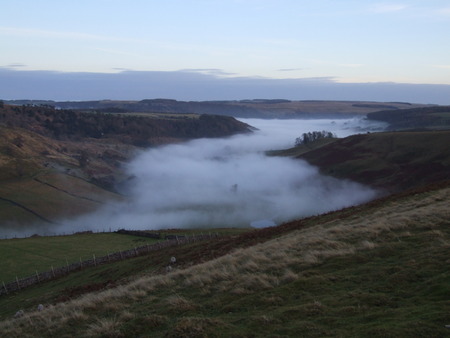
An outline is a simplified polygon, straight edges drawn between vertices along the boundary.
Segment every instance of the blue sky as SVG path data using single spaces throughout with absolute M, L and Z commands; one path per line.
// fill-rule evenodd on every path
M 450 102 L 450 2 L 441 0 L 414 1 L 336 0 L 149 0 L 14 0 L 1 3 L 0 39 L 2 46 L 0 56 L 0 97 L 8 99 L 37 95 L 25 87 L 6 85 L 6 78 L 14 84 L 20 80 L 29 81 L 28 76 L 41 78 L 40 86 L 47 86 L 48 92 L 39 94 L 49 96 L 57 81 L 65 81 L 67 73 L 82 73 L 85 78 L 103 76 L 102 73 L 137 75 L 153 78 L 155 73 L 164 75 L 172 81 L 170 87 L 183 91 L 176 75 L 197 74 L 196 79 L 208 79 L 208 86 L 197 80 L 198 90 L 204 94 L 191 99 L 223 99 L 210 91 L 212 83 L 223 85 L 225 80 L 260 80 L 259 87 L 270 86 L 274 79 L 286 86 L 293 83 L 310 81 L 349 88 L 349 85 L 374 83 L 383 84 L 412 85 L 437 85 L 443 96 L 439 98 L 425 97 L 421 100 L 438 103 Z M 108 98 L 131 98 L 133 93 L 123 84 L 122 96 L 111 93 Z M 91 98 L 93 87 L 84 95 L 81 87 L 76 90 L 80 99 Z M 148 90 L 145 99 L 161 93 Z M 270 95 L 270 91 L 260 89 L 259 96 Z M 123 76 L 113 77 L 107 83 L 121 80 Z M 60 99 L 70 99 L 70 93 L 66 92 Z M 169 97 L 171 92 L 167 91 L 160 94 Z M 108 94 L 106 83 L 106 90 L 99 99 Z M 353 91 L 348 97 L 358 96 Z M 309 99 L 298 94 L 298 99 Z

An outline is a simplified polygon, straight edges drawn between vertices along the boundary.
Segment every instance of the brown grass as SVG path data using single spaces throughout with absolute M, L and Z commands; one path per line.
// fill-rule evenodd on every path
M 166 299 L 166 301 L 172 310 L 178 312 L 183 312 L 193 310 L 196 308 L 195 304 L 183 297 L 179 295 L 172 295 Z
M 377 241 L 382 234 L 400 240 L 409 236 L 417 229 L 426 229 L 425 233 L 438 245 L 449 246 L 450 242 L 445 233 L 436 229 L 436 224 L 450 224 L 450 209 L 447 202 L 450 197 L 450 187 L 439 191 L 431 193 L 420 201 L 411 198 L 399 203 L 393 203 L 383 206 L 375 212 L 343 220 L 338 219 L 312 227 L 294 231 L 275 239 L 264 242 L 245 249 L 238 249 L 231 253 L 213 260 L 184 269 L 179 269 L 169 274 L 142 277 L 126 285 L 113 288 L 97 293 L 88 294 L 70 302 L 47 308 L 43 313 L 31 313 L 23 318 L 0 322 L 0 331 L 10 336 L 19 335 L 25 326 L 31 324 L 39 331 L 44 330 L 48 331 L 61 326 L 68 321 L 75 320 L 87 323 L 85 311 L 95 311 L 100 314 L 105 310 L 114 310 L 119 313 L 117 319 L 101 318 L 89 327 L 87 334 L 121 336 L 120 326 L 127 320 L 133 318 L 132 305 L 137 299 L 150 302 L 151 294 L 159 290 L 169 290 L 174 293 L 163 301 L 174 311 L 189 311 L 198 309 L 196 303 L 177 293 L 187 288 L 199 288 L 203 294 L 215 292 L 227 292 L 240 295 L 247 295 L 259 290 L 268 290 L 299 279 L 297 272 L 303 268 L 320 263 L 330 258 L 352 255 L 357 252 L 374 249 L 378 246 Z M 206 336 L 214 326 L 224 324 L 208 318 L 189 317 L 179 319 L 168 336 Z M 307 316 L 321 315 L 329 311 L 324 305 L 313 301 L 296 310 Z M 146 317 L 149 326 L 157 326 L 165 324 L 168 318 L 152 315 Z M 283 300 L 266 298 L 265 302 L 278 302 Z M 355 308 L 348 308 L 348 312 L 359 311 Z
M 126 336 L 120 331 L 121 322 L 115 318 L 112 319 L 105 318 L 99 319 L 94 323 L 89 325 L 85 335 L 88 337 L 122 337 Z
M 207 337 L 211 336 L 211 333 L 217 330 L 220 330 L 220 327 L 225 325 L 221 321 L 208 318 L 198 317 L 186 317 L 178 320 L 178 321 L 168 334 L 167 337 Z

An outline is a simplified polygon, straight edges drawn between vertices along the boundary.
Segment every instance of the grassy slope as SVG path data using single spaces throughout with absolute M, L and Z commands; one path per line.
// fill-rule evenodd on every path
M 105 203 L 121 200 L 122 197 L 88 181 L 91 177 L 86 172 L 91 171 L 93 177 L 102 173 L 109 174 L 115 171 L 114 166 L 97 158 L 94 154 L 115 151 L 119 153 L 127 151 L 128 147 L 123 146 L 117 150 L 107 143 L 95 142 L 89 143 L 83 142 L 58 141 L 23 129 L 0 127 L 0 226 L 5 227 L 10 226 L 19 230 L 21 226 L 36 223 L 43 223 L 56 222 L 58 218 L 64 216 L 69 217 L 94 210 Z M 78 155 L 83 149 L 92 159 L 87 167 L 80 169 Z
M 377 187 L 381 187 L 391 191 L 398 191 L 450 178 L 450 135 L 450 131 L 435 131 L 431 132 L 414 132 L 376 133 L 351 136 L 334 142 L 300 155 L 298 158 L 305 159 L 310 163 L 320 168 L 322 173 L 340 178 L 346 178 Z
M 102 204 L 123 199 L 123 197 L 111 192 L 126 179 L 122 164 L 128 161 L 143 147 L 184 141 L 188 139 L 204 137 L 221 137 L 250 131 L 247 125 L 229 117 L 221 116 L 202 115 L 196 118 L 174 115 L 169 117 L 148 118 L 129 115 L 125 116 L 114 114 L 86 114 L 79 112 L 57 110 L 47 107 L 22 107 L 5 105 L 0 108 L 0 230 L 14 234 L 14 230 L 32 223 L 55 223 L 59 218 L 70 217 L 93 211 Z
M 280 227 L 264 229 L 208 244 L 198 244 L 156 253 L 147 266 L 147 274 L 121 286 L 98 293 L 88 294 L 67 303 L 51 306 L 42 313 L 31 313 L 22 319 L 2 322 L 0 328 L 6 335 L 35 336 L 85 336 L 232 336 L 393 336 L 443 336 L 448 333 L 444 327 L 450 320 L 448 254 L 450 246 L 450 211 L 448 207 L 450 189 L 448 185 L 435 190 L 388 198 L 362 206 L 286 224 Z M 101 268 L 115 270 L 109 275 L 118 275 L 121 268 L 133 274 L 131 266 L 137 267 L 141 257 L 124 264 Z M 176 255 L 181 263 L 173 273 L 158 274 L 171 256 Z M 13 297 L 26 297 L 19 295 L 4 299 L 13 314 Z M 42 294 L 34 288 L 28 291 L 41 295 L 34 304 L 42 300 Z M 53 282 L 55 289 L 62 280 Z M 133 272 L 141 275 L 145 269 Z M 90 270 L 89 276 L 95 275 L 95 270 Z M 34 303 L 28 298 L 27 304 Z
M 406 130 L 410 129 L 433 130 L 446 130 L 450 129 L 450 106 L 431 106 L 427 107 L 423 107 L 400 110 L 383 110 L 376 112 L 369 113 L 367 117 L 370 119 L 388 122 L 390 130 Z

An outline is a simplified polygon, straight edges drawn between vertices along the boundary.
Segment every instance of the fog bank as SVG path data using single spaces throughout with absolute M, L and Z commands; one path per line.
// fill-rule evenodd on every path
M 266 226 L 325 212 L 364 202 L 374 198 L 376 194 L 372 189 L 355 183 L 322 176 L 318 173 L 318 169 L 300 160 L 278 157 L 267 157 L 264 151 L 292 147 L 296 138 L 305 132 L 317 130 L 328 130 L 342 137 L 380 127 L 380 125 L 359 119 L 343 120 L 273 120 L 241 119 L 259 130 L 251 135 L 240 135 L 223 139 L 201 139 L 182 144 L 170 145 L 147 150 L 127 165 L 127 173 L 133 177 L 126 192 L 129 196 L 129 202 L 103 208 L 97 212 L 77 219 L 64 221 L 58 232 L 68 232 L 81 230 L 149 229 L 204 227 L 204 228 L 225 227 Z

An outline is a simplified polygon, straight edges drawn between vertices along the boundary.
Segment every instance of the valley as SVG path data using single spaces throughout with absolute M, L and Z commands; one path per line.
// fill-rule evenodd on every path
M 189 139 L 201 137 L 222 137 L 239 133 L 251 132 L 248 126 L 228 117 L 203 116 L 187 119 L 183 117 L 172 119 L 152 119 L 140 116 L 125 117 L 109 115 L 56 110 L 52 107 L 44 106 L 12 106 L 4 105 L 0 110 L 0 211 L 1 227 L 12 229 L 35 223 L 45 225 L 56 223 L 61 217 L 71 217 L 96 210 L 100 206 L 116 201 L 122 201 L 125 197 L 119 192 L 120 188 L 128 179 L 123 170 L 123 166 L 145 148 L 166 144 L 184 142 Z
M 447 332 L 449 307 L 448 300 L 450 277 L 448 273 L 450 173 L 449 131 L 412 130 L 399 132 L 360 129 L 356 135 L 349 125 L 361 126 L 362 120 L 326 120 L 303 122 L 303 130 L 291 121 L 284 125 L 285 139 L 275 142 L 280 146 L 307 130 L 329 127 L 340 136 L 285 149 L 271 149 L 263 141 L 270 134 L 261 122 L 258 131 L 249 127 L 251 120 L 241 122 L 211 117 L 203 128 L 190 126 L 178 140 L 169 128 L 182 128 L 175 123 L 163 132 L 152 129 L 154 134 L 138 133 L 134 130 L 100 134 L 85 127 L 70 129 L 52 127 L 53 123 L 29 123 L 47 110 L 30 117 L 30 108 L 21 111 L 7 110 L 0 128 L 1 152 L 0 213 L 3 225 L 15 230 L 32 222 L 52 231 L 52 223 L 64 217 L 72 217 L 110 205 L 114 209 L 129 198 L 123 187 L 148 181 L 144 164 L 148 155 L 155 167 L 166 149 L 181 162 L 170 162 L 175 176 L 155 181 L 165 184 L 180 175 L 178 170 L 201 160 L 198 152 L 189 153 L 187 146 L 211 147 L 206 157 L 211 168 L 194 176 L 182 172 L 188 182 L 204 181 L 200 191 L 215 202 L 207 189 L 211 171 L 228 166 L 229 158 L 242 158 L 250 148 L 252 161 L 238 163 L 240 167 L 253 162 L 253 177 L 267 194 L 267 187 L 294 184 L 276 171 L 277 163 L 294 162 L 293 173 L 311 178 L 323 175 L 324 191 L 340 200 L 360 188 L 346 183 L 351 190 L 336 194 L 336 182 L 356 181 L 378 193 L 367 201 L 291 220 L 280 221 L 280 225 L 259 229 L 246 227 L 222 229 L 166 229 L 167 234 L 190 235 L 214 230 L 221 233 L 218 238 L 163 248 L 126 260 L 88 267 L 19 291 L 0 296 L 0 332 L 8 336 L 147 336 L 158 337 L 197 336 L 296 336 L 300 331 L 306 336 L 444 336 Z M 6 283 L 22 269 L 22 276 L 76 262 L 78 257 L 98 256 L 156 241 L 131 235 L 89 232 L 66 236 L 0 240 L 0 250 L 7 259 L 2 262 Z M 224 194 L 235 200 L 247 195 L 245 182 L 220 171 Z M 224 131 L 232 137 L 218 149 L 227 150 L 217 154 L 212 146 L 214 142 L 212 131 L 222 138 Z M 189 141 L 193 129 L 208 139 Z M 163 115 L 153 120 L 186 121 L 182 116 L 167 118 Z M 136 178 L 130 177 L 126 162 L 135 166 Z M 196 184 L 191 184 L 192 196 L 199 196 Z M 186 188 L 175 180 L 179 195 Z M 12 318 L 18 310 L 24 310 L 24 317 Z M 286 202 L 284 190 L 275 200 Z M 75 112 L 89 119 L 96 114 Z M 273 176 L 264 176 L 267 168 L 272 168 Z M 35 311 L 43 303 L 44 311 Z M 319 200 L 330 197 L 325 192 Z M 172 257 L 176 257 L 176 264 L 170 264 Z M 54 130 L 67 130 L 56 135 Z M 148 142 L 144 153 L 143 141 Z

